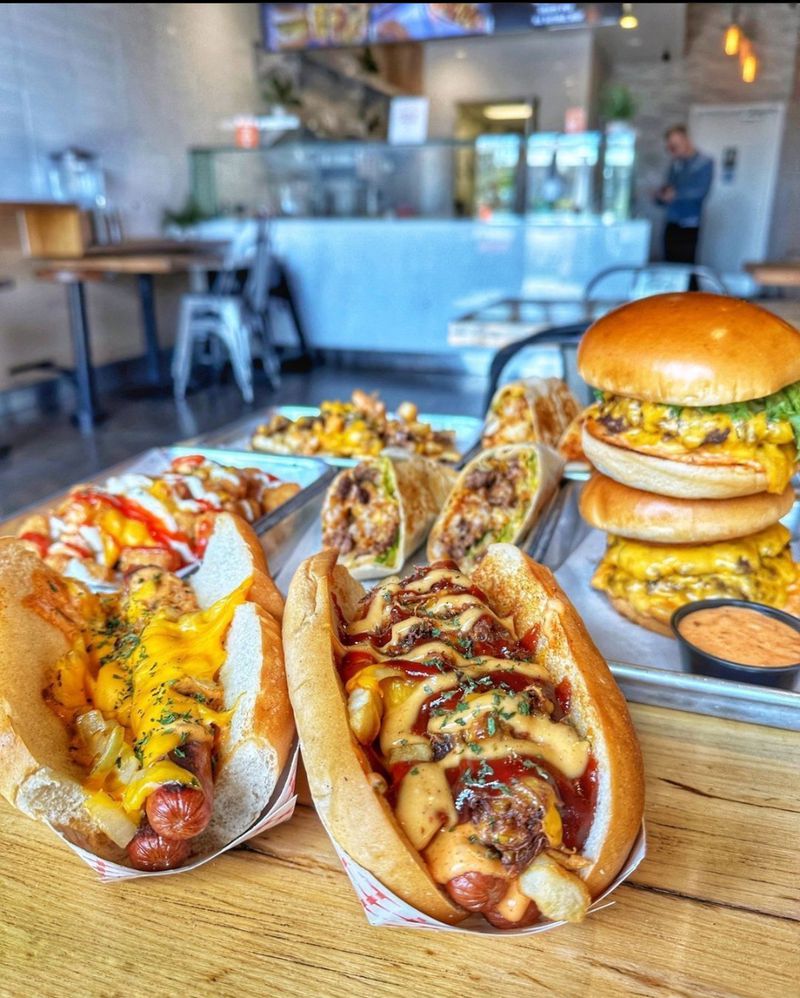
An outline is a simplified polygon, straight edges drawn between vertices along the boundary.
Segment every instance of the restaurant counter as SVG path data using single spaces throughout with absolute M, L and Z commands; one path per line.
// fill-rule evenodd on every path
M 580 299 L 587 281 L 601 269 L 619 264 L 642 265 L 648 258 L 651 225 L 645 220 L 603 223 L 599 218 L 570 221 L 520 219 L 489 223 L 468 219 L 281 219 L 274 220 L 272 237 L 276 251 L 284 260 L 292 278 L 312 347 L 321 349 L 453 354 L 446 340 L 449 321 L 501 298 L 554 299 Z M 191 228 L 191 235 L 206 238 L 235 234 L 244 223 L 220 219 Z
M 800 833 L 797 771 L 800 764 L 800 734 L 633 703 L 630 710 L 644 751 L 648 857 L 611 898 L 615 903 L 578 924 L 523 938 L 434 933 L 429 930 L 370 927 L 312 807 L 299 806 L 292 820 L 189 873 L 105 885 L 42 824 L 34 823 L 0 799 L 0 879 L 4 926 L 0 960 L 3 994 L 154 994 L 165 990 L 194 994 L 372 996 L 420 993 L 421 987 L 440 996 L 550 994 L 565 996 L 632 994 L 653 996 L 794 995 L 800 974 L 800 949 L 797 945 Z

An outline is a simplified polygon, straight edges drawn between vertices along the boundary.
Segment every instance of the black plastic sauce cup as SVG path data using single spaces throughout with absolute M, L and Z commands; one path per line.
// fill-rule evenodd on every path
M 757 612 L 781 621 L 800 634 L 800 618 L 768 605 L 733 599 L 710 599 L 689 603 L 676 610 L 671 619 L 671 627 L 679 643 L 682 666 L 687 671 L 730 681 L 745 682 L 786 689 L 792 689 L 800 672 L 800 663 L 774 667 L 746 665 L 718 657 L 702 650 L 693 644 L 679 631 L 679 624 L 683 619 L 700 610 L 721 607 L 737 607 Z

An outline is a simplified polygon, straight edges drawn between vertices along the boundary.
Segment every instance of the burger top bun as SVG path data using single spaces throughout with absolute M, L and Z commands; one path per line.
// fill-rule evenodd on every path
M 585 487 L 580 500 L 580 513 L 590 525 L 612 534 L 641 541 L 670 544 L 681 543 L 692 544 L 709 543 L 742 537 L 759 531 L 775 523 L 790 510 L 794 499 L 792 487 L 788 486 L 782 494 L 761 493 L 727 499 L 687 499 L 661 496 L 624 485 L 596 472 Z
M 776 315 L 742 300 L 702 292 L 659 294 L 628 303 L 599 318 L 585 333 L 578 350 L 578 371 L 588 384 L 611 393 L 659 403 L 692 406 L 726 404 L 762 398 L 800 379 L 800 332 Z

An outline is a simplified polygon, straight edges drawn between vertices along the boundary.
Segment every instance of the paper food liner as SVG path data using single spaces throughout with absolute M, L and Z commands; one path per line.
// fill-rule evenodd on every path
M 299 745 L 296 740 L 288 761 L 278 780 L 271 799 L 262 814 L 251 827 L 235 839 L 214 853 L 203 855 L 186 864 L 174 869 L 150 872 L 133 869 L 101 858 L 73 843 L 50 824 L 51 829 L 88 865 L 95 871 L 102 882 L 107 883 L 143 877 L 165 876 L 191 871 L 211 861 L 222 854 L 263 832 L 290 819 L 294 812 L 296 800 L 295 789 L 296 775 L 299 756 Z
M 490 925 L 481 915 L 471 915 L 455 926 L 436 919 L 413 907 L 379 882 L 376 877 L 346 854 L 340 847 L 323 821 L 325 827 L 363 909 L 369 925 L 435 929 L 442 931 L 501 936 L 531 935 L 551 930 L 569 923 L 562 921 L 553 921 L 518 929 L 500 929 Z M 646 851 L 646 834 L 644 821 L 624 866 L 613 882 L 592 904 L 588 910 L 589 914 L 614 905 L 613 901 L 604 902 L 607 897 L 635 871 L 645 857 Z

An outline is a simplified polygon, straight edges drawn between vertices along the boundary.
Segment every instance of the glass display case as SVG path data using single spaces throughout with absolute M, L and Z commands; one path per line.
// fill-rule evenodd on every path
M 475 196 L 474 215 L 483 220 L 500 220 L 520 213 L 520 156 L 523 140 L 519 134 L 483 135 L 475 140 L 474 186 Z
M 604 218 L 622 221 L 631 217 L 631 212 L 634 176 L 636 132 L 633 128 L 622 123 L 617 123 L 608 126 L 606 131 L 602 186 L 602 211 Z
M 542 132 L 529 136 L 527 148 L 527 212 L 535 215 L 561 213 L 572 215 L 589 215 L 597 210 L 596 185 L 597 169 L 600 156 L 601 137 L 599 132 L 585 132 L 564 134 Z
M 345 218 L 394 217 L 449 218 L 465 213 L 465 206 L 456 205 L 454 190 L 456 158 L 474 157 L 474 142 L 435 141 L 417 145 L 391 145 L 381 142 L 350 142 L 311 141 L 285 143 L 267 148 L 245 149 L 234 147 L 191 149 L 192 195 L 198 209 L 207 217 L 264 212 L 277 217 L 326 217 Z
M 473 140 L 441 140 L 412 145 L 393 145 L 377 141 L 288 141 L 261 148 L 245 149 L 237 147 L 197 148 L 190 151 L 193 208 L 204 217 L 267 215 L 289 218 L 445 218 L 474 217 L 491 222 L 522 217 L 584 219 L 602 210 L 611 219 L 629 218 L 630 192 L 633 179 L 634 134 L 629 131 L 609 133 L 605 145 L 599 132 L 535 133 L 526 139 L 516 134 L 482 135 Z

